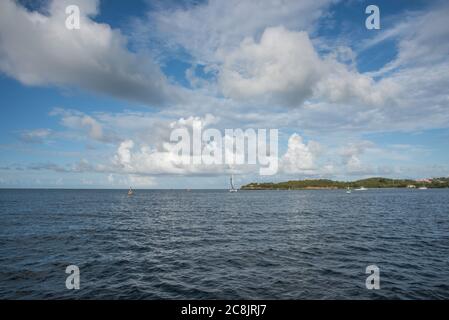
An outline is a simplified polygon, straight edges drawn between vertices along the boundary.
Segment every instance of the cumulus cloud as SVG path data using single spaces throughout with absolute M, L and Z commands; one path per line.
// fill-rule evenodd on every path
M 181 165 L 177 166 L 178 159 L 177 154 L 168 150 L 158 150 L 146 145 L 142 145 L 136 149 L 134 148 L 135 144 L 132 140 L 126 140 L 121 143 L 118 148 L 114 160 L 115 164 L 119 170 L 125 173 L 144 175 L 173 174 L 180 174 L 195 173 L 195 169 L 192 165 L 184 166 Z
M 236 99 L 251 100 L 257 96 L 257 100 L 282 101 L 289 105 L 297 105 L 301 103 L 312 94 L 312 89 L 324 72 L 322 63 L 315 51 L 306 32 L 290 32 L 283 27 L 267 28 L 257 44 L 253 38 L 246 38 L 236 50 L 222 53 L 223 63 L 219 75 L 219 83 L 225 95 Z
M 395 84 L 386 80 L 377 83 L 370 77 L 349 69 L 347 65 L 337 61 L 333 55 L 323 59 L 318 55 L 307 33 L 287 30 L 283 27 L 266 28 L 258 42 L 251 38 L 244 39 L 239 47 L 229 52 L 223 51 L 221 55 L 223 62 L 219 70 L 219 84 L 225 96 L 240 100 L 248 100 L 254 102 L 265 102 L 290 106 L 299 106 L 307 99 L 317 98 L 334 103 L 347 103 L 352 102 L 373 105 L 382 105 L 388 99 L 394 96 L 398 90 Z
M 295 133 L 289 137 L 287 149 L 286 153 L 282 156 L 281 161 L 281 168 L 284 173 L 299 174 L 299 173 L 303 174 L 312 173 L 317 170 L 319 166 L 317 162 L 321 147 L 317 142 L 311 141 L 307 144 L 306 144 L 301 136 Z
M 201 124 L 201 129 L 204 130 L 217 120 L 211 115 L 207 115 L 203 117 L 195 117 L 181 118 L 168 124 L 168 133 L 160 142 L 158 146 L 149 144 L 144 142 L 137 144 L 131 139 L 124 140 L 119 145 L 113 159 L 114 170 L 120 172 L 138 175 L 164 175 L 168 174 L 179 175 L 188 175 L 222 173 L 230 168 L 224 164 L 219 164 L 205 165 L 203 162 L 195 163 L 194 158 L 197 157 L 201 158 L 201 154 L 197 155 L 190 152 L 187 156 L 189 161 L 184 162 L 178 153 L 177 142 L 170 142 L 170 132 L 177 129 L 183 128 L 187 130 L 192 138 L 193 123 L 196 122 Z M 203 142 L 201 148 L 206 150 L 214 142 Z M 192 141 L 183 141 L 181 142 L 191 146 Z
M 98 13 L 98 0 L 74 0 L 52 1 L 48 9 L 48 16 L 36 11 L 30 12 L 13 0 L 3 0 L 0 12 L 0 70 L 26 85 L 40 86 L 53 85 L 65 87 L 75 87 L 98 93 L 157 106 L 180 101 L 183 91 L 169 83 L 164 75 L 150 57 L 133 53 L 127 49 L 127 41 L 120 31 L 112 29 L 109 25 L 95 22 L 90 18 Z M 65 27 L 66 14 L 64 9 L 69 5 L 79 5 L 81 14 L 80 30 L 70 30 Z

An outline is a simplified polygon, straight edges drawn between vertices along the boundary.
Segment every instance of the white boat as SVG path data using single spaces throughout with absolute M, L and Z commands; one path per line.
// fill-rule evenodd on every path
M 130 186 L 128 193 L 128 196 L 132 196 L 134 192 Z
M 417 188 L 420 190 L 427 190 L 428 188 L 424 186 Z
M 364 191 L 368 190 L 368 189 L 362 186 L 362 187 L 355 189 L 357 191 Z
M 347 194 L 351 194 L 352 192 L 352 191 L 348 186 L 346 192 Z
M 230 179 L 230 183 L 231 189 L 230 187 L 229 192 L 236 192 L 239 190 L 235 188 L 233 182 L 233 175 L 231 175 Z

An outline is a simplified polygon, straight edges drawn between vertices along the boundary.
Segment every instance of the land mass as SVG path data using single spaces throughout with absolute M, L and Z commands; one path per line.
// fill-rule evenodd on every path
M 393 179 L 377 177 L 353 181 L 335 181 L 327 179 L 315 179 L 297 180 L 275 183 L 250 183 L 241 187 L 242 190 L 278 190 L 319 189 L 335 189 L 358 188 L 362 187 L 369 188 L 418 188 L 422 187 L 433 188 L 449 188 L 449 178 L 437 178 L 417 180 L 407 179 Z

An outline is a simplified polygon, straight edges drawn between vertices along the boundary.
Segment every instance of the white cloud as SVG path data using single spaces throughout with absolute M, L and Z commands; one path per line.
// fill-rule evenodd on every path
M 177 153 L 167 144 L 165 150 L 158 150 L 146 145 L 140 145 L 134 148 L 135 144 L 132 140 L 128 140 L 121 143 L 114 158 L 115 162 L 115 167 L 111 169 L 119 173 L 125 173 L 143 176 L 148 175 L 188 175 L 217 174 L 224 173 L 225 166 L 197 164 L 184 164 L 180 163 Z
M 356 71 L 348 70 L 347 66 L 334 60 L 326 60 L 327 73 L 317 84 L 314 90 L 314 98 L 326 101 L 332 103 L 343 104 L 348 103 L 356 105 L 360 105 L 374 107 L 378 107 L 383 106 L 389 102 L 392 106 L 396 105 L 397 96 L 401 89 L 400 85 L 388 79 L 383 79 L 377 82 L 367 75 L 361 74 Z
M 219 75 L 219 83 L 225 95 L 238 100 L 252 100 L 256 97 L 257 101 L 264 100 L 270 102 L 282 102 L 288 105 L 299 105 L 312 94 L 312 89 L 324 72 L 322 62 L 316 53 L 306 32 L 291 32 L 282 27 L 266 29 L 257 44 L 252 37 L 244 39 L 238 49 L 228 52 L 222 51 L 221 55 L 223 62 Z
M 115 157 L 115 161 L 126 168 L 130 167 L 131 161 L 131 150 L 134 146 L 134 142 L 131 140 L 126 140 L 122 142 L 121 142 L 117 150 L 117 153 Z
M 294 134 L 289 137 L 288 142 L 288 147 L 286 152 L 281 158 L 280 166 L 282 171 L 285 173 L 296 174 L 301 174 L 314 173 L 319 167 L 317 161 L 318 156 L 320 152 L 320 146 L 317 142 L 311 141 L 308 144 L 304 143 L 302 137 L 297 134 Z
M 394 97 L 398 90 L 397 86 L 390 81 L 386 80 L 377 83 L 370 77 L 349 69 L 348 66 L 337 61 L 335 56 L 330 56 L 324 59 L 318 55 L 306 32 L 297 32 L 288 30 L 283 27 L 266 28 L 258 43 L 252 38 L 245 38 L 237 49 L 229 51 L 221 51 L 220 56 L 223 62 L 219 69 L 219 84 L 225 96 L 238 100 L 247 100 L 251 102 L 266 103 L 291 106 L 300 106 L 307 99 L 319 99 L 333 103 L 362 103 L 366 105 L 381 105 Z
M 90 17 L 97 15 L 98 0 L 74 0 L 52 1 L 47 15 L 36 12 L 30 12 L 12 0 L 3 0 L 0 12 L 0 70 L 27 85 L 41 85 L 72 86 L 98 93 L 158 106 L 180 100 L 183 91 L 170 85 L 157 65 L 152 62 L 150 57 L 132 53 L 127 50 L 127 41 L 120 31 L 111 29 L 109 25 L 94 22 Z M 81 25 L 79 30 L 68 30 L 65 26 L 65 7 L 69 5 L 79 5 L 81 13 Z
M 143 141 L 137 145 L 133 140 L 128 139 L 120 143 L 113 160 L 113 171 L 137 175 L 153 175 L 170 174 L 177 175 L 223 173 L 226 169 L 226 165 L 214 165 L 194 164 L 193 157 L 201 157 L 201 155 L 190 155 L 190 164 L 185 164 L 181 162 L 176 147 L 176 143 L 169 142 L 170 136 L 170 132 L 175 129 L 184 128 L 191 132 L 194 121 L 200 121 L 203 130 L 216 121 L 214 117 L 210 115 L 203 117 L 194 117 L 182 118 L 176 121 L 173 121 L 167 124 L 167 136 L 161 137 L 162 141 L 159 141 L 158 145 L 151 145 Z M 208 147 L 204 143 L 201 148 Z

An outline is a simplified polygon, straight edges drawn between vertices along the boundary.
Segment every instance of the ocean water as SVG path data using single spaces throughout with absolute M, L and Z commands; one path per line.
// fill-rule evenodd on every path
M 233 194 L 223 190 L 136 190 L 134 197 L 127 197 L 126 190 L 0 190 L 0 298 L 5 299 L 218 299 L 449 299 L 449 190 L 399 190 L 371 190 L 349 194 L 342 190 L 290 191 L 241 191 Z M 65 285 L 67 265 L 77 265 L 80 269 L 80 290 L 68 290 Z M 380 268 L 380 290 L 366 290 L 366 267 L 373 264 Z

